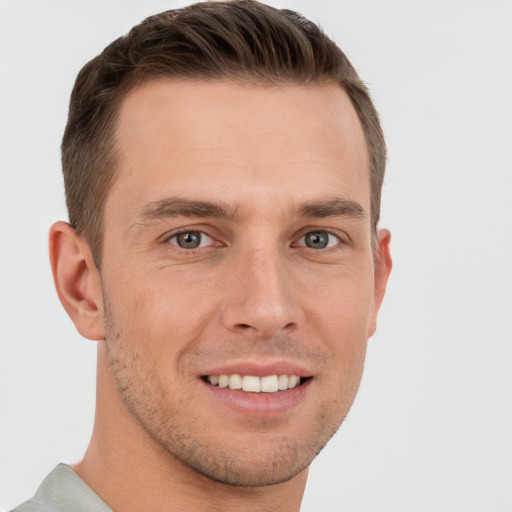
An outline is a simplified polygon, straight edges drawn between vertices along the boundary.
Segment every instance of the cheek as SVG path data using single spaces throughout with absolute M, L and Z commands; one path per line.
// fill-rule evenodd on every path
M 361 268 L 356 271 L 345 273 L 324 281 L 324 287 L 310 287 L 308 294 L 308 310 L 306 316 L 309 320 L 308 328 L 310 336 L 319 336 L 331 358 L 333 365 L 333 372 L 340 380 L 340 386 L 358 384 L 363 368 L 367 345 L 368 331 L 373 301 L 373 272 L 368 268 Z
M 111 299 L 116 304 L 114 318 L 126 345 L 130 346 L 144 362 L 144 366 L 151 369 L 152 373 L 161 379 L 164 387 L 172 385 L 176 378 L 183 375 L 186 369 L 181 367 L 184 353 L 193 351 L 214 317 L 216 310 L 214 296 L 210 290 L 205 290 L 204 284 L 184 279 L 180 276 L 167 276 L 163 273 L 137 280 L 137 286 L 130 285 Z
M 365 331 L 369 321 L 373 303 L 373 269 L 368 265 L 362 265 L 356 268 L 334 272 L 314 281 L 312 286 L 305 282 L 303 287 L 305 291 L 304 300 L 307 305 L 309 316 L 316 319 L 322 326 L 333 334 L 337 333 L 348 339 L 358 338 L 361 330 Z

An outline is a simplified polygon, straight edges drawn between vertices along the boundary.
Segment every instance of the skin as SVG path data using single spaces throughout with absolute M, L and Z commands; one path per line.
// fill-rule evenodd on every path
M 59 298 L 82 335 L 98 341 L 97 417 L 91 442 L 83 460 L 73 468 L 112 509 L 128 512 L 147 508 L 149 496 L 152 510 L 272 510 L 299 510 L 310 462 L 344 421 L 360 383 L 368 338 L 373 334 L 391 265 L 388 230 L 379 230 L 377 247 L 372 247 L 368 158 L 361 125 L 346 93 L 335 84 L 266 87 L 225 82 L 188 82 L 164 79 L 148 82 L 128 95 L 121 107 L 116 136 L 121 150 L 117 181 L 107 197 L 104 220 L 105 234 L 101 272 L 95 267 L 88 245 L 64 222 L 53 225 L 50 237 L 51 262 Z M 220 388 L 211 389 L 202 377 L 227 366 L 234 368 L 258 367 L 264 374 L 270 365 L 300 367 L 309 379 L 293 404 L 273 410 L 274 397 L 241 411 L 219 399 Z M 202 238 L 197 249 L 180 248 L 176 234 L 182 232 Z M 313 232 L 328 238 L 328 247 L 308 247 L 306 234 Z M 196 202 L 208 202 L 222 208 L 197 211 Z

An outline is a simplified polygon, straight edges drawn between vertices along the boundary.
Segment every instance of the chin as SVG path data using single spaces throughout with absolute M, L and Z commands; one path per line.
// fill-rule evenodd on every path
M 215 455 L 204 453 L 203 457 L 199 458 L 195 456 L 181 461 L 198 473 L 211 480 L 226 485 L 242 487 L 260 487 L 276 485 L 289 481 L 308 468 L 315 455 L 306 454 L 302 446 L 282 445 L 271 451 L 265 448 L 264 453 L 255 453 L 255 450 L 244 450 L 235 455 L 231 450 L 227 453 L 223 451 Z
M 182 436 L 178 444 L 176 437 L 168 438 L 161 444 L 174 461 L 178 461 L 202 476 L 225 485 L 244 487 L 260 487 L 276 485 L 286 482 L 308 469 L 312 461 L 323 448 L 339 426 L 332 424 L 330 430 L 318 431 L 308 436 L 300 435 L 253 432 L 238 439 L 232 435 L 225 439 L 214 438 L 192 439 L 190 435 Z

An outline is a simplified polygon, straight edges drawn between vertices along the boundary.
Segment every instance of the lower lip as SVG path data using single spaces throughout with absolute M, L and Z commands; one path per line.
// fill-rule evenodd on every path
M 302 384 L 294 388 L 273 393 L 252 393 L 215 386 L 201 380 L 202 384 L 215 400 L 228 407 L 238 413 L 250 416 L 266 416 L 282 414 L 296 407 L 304 400 L 312 380 L 311 378 Z

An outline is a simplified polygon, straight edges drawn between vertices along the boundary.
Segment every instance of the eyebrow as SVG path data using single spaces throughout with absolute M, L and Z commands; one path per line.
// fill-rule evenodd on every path
M 366 215 L 364 209 L 360 204 L 353 200 L 337 197 L 336 197 L 325 200 L 307 202 L 299 206 L 298 212 L 301 217 L 316 218 L 336 217 L 338 216 L 349 217 L 357 219 L 364 219 Z
M 149 222 L 163 218 L 182 217 L 208 217 L 225 218 L 231 220 L 238 220 L 240 216 L 238 207 L 233 207 L 215 202 L 191 200 L 177 197 L 169 197 L 161 200 L 148 203 L 137 216 L 135 224 L 145 224 Z
M 199 217 L 222 218 L 233 221 L 239 221 L 242 217 L 241 212 L 244 206 L 240 205 L 232 206 L 217 202 L 199 201 L 177 197 L 168 197 L 145 205 L 130 228 L 145 225 L 155 220 L 177 217 Z M 306 202 L 292 208 L 292 213 L 304 218 L 348 217 L 359 219 L 364 219 L 366 215 L 362 206 L 354 200 L 338 197 Z

